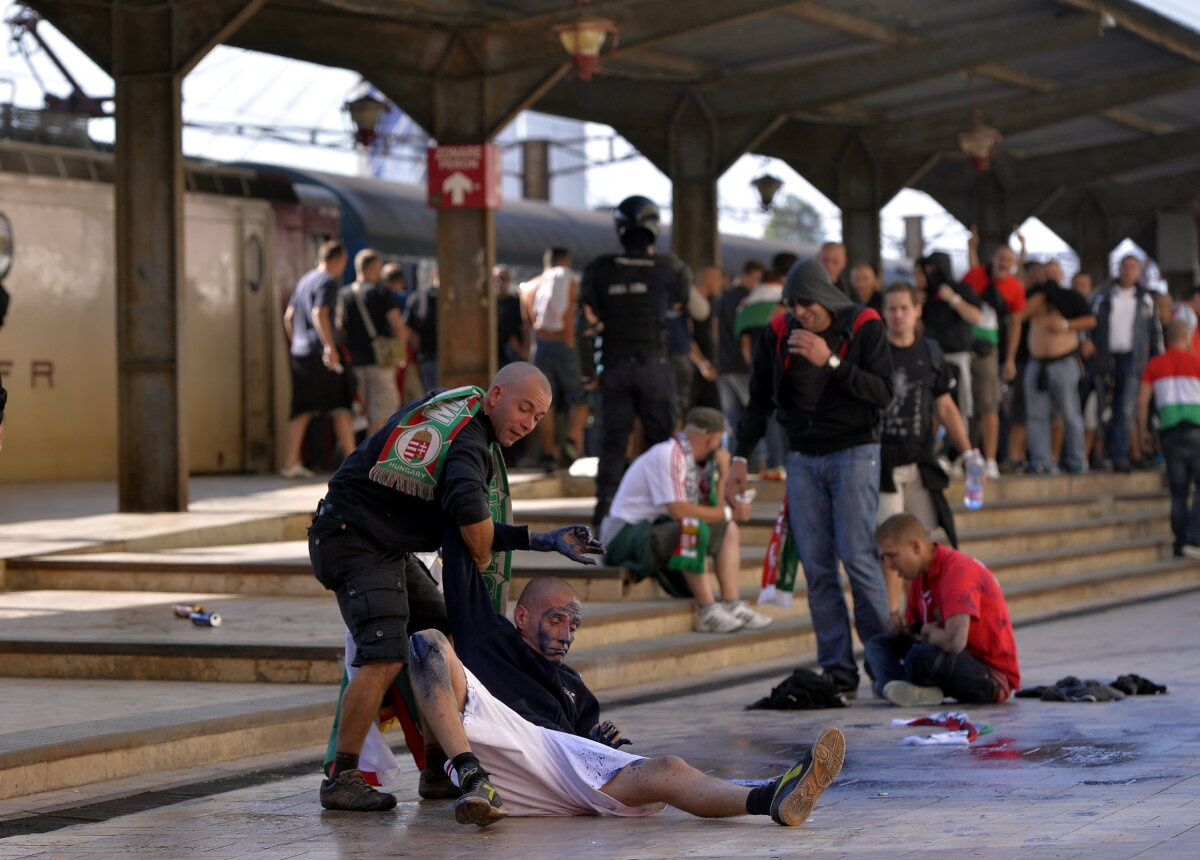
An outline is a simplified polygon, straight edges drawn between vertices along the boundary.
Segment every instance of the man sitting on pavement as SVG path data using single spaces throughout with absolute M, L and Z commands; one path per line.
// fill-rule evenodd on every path
M 740 540 L 737 523 L 749 520 L 749 502 L 735 501 L 722 507 L 724 484 L 729 471 L 730 455 L 721 445 L 726 426 L 723 414 L 714 408 L 698 407 L 688 411 L 683 432 L 652 447 L 631 464 L 622 479 L 599 535 L 608 548 L 608 563 L 627 566 L 637 574 L 654 575 L 673 596 L 687 596 L 676 572 L 684 573 L 687 587 L 696 601 L 695 631 L 725 634 L 744 628 L 757 629 L 770 625 L 771 617 L 755 611 L 739 597 Z M 706 575 L 707 557 L 713 557 L 722 600 L 716 601 Z
M 905 614 L 893 613 L 886 622 L 887 632 L 872 638 L 866 648 L 866 659 L 873 672 L 875 693 L 902 707 L 936 706 L 948 695 L 961 703 L 989 704 L 1005 701 L 1020 684 L 1017 654 L 1009 612 L 998 581 L 982 563 L 958 551 L 932 543 L 928 533 L 918 519 L 908 514 L 896 514 L 880 525 L 875 534 L 884 567 L 896 570 L 909 584 Z
M 667 803 L 701 817 L 727 817 L 748 814 L 770 814 L 779 825 L 799 825 L 807 818 L 820 794 L 837 777 L 844 757 L 845 740 L 838 728 L 827 729 L 798 762 L 775 781 L 750 789 L 703 774 L 676 756 L 648 759 L 615 749 L 626 742 L 611 723 L 598 724 L 582 738 L 576 728 L 598 717 L 595 700 L 578 675 L 562 663 L 583 617 L 581 603 L 571 587 L 556 578 L 538 579 L 526 588 L 514 614 L 516 627 L 490 608 L 486 590 L 459 534 L 451 527 L 443 535 L 444 587 L 458 651 L 439 630 L 422 631 L 410 638 L 410 661 L 414 691 L 423 714 L 448 756 L 446 771 L 463 791 L 454 806 L 458 823 L 486 826 L 507 815 L 576 815 L 602 813 L 623 816 L 651 815 Z M 586 563 L 583 553 L 600 549 L 582 527 L 575 530 L 567 556 Z M 565 714 L 562 706 L 581 707 L 583 715 Z M 504 703 L 523 696 L 512 708 Z

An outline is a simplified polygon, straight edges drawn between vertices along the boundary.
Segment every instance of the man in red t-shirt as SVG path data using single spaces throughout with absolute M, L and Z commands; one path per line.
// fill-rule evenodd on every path
M 1001 400 L 1000 369 L 999 356 L 1007 354 L 1007 316 L 1024 310 L 1026 298 L 1023 284 L 1012 274 L 1017 262 L 1016 255 L 1007 244 L 999 246 L 993 254 L 988 265 L 979 264 L 975 252 L 979 237 L 973 233 L 969 251 L 973 267 L 963 276 L 963 282 L 972 287 L 988 307 L 995 311 L 996 319 L 990 322 L 986 313 L 984 322 L 975 327 L 976 344 L 971 363 L 974 410 L 979 419 L 980 447 L 986 459 L 989 478 L 999 478 L 998 466 L 996 462 L 999 434 L 999 409 Z
M 873 675 L 875 694 L 903 707 L 936 706 L 948 695 L 961 703 L 986 704 L 1004 702 L 1021 683 L 1009 611 L 997 580 L 982 563 L 958 551 L 932 543 L 924 526 L 910 514 L 895 514 L 878 527 L 875 538 L 885 569 L 894 570 L 909 583 L 905 613 L 893 613 L 887 621 L 887 632 L 873 637 L 866 647 L 866 661 Z

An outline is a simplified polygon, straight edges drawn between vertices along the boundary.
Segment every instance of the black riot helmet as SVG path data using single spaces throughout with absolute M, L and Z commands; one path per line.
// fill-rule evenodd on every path
M 614 223 L 620 242 L 627 247 L 646 247 L 653 244 L 658 235 L 660 227 L 660 213 L 656 204 L 646 197 L 635 195 L 625 199 L 613 211 Z

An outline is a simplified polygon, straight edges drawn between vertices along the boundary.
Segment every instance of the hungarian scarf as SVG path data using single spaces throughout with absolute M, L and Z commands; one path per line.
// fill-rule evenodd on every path
M 758 600 L 759 604 L 772 604 L 783 607 L 792 607 L 796 579 L 799 562 L 798 555 L 789 525 L 788 505 L 785 497 L 773 528 L 764 559 L 761 591 Z
M 710 532 L 710 524 L 696 518 L 681 519 L 679 540 L 668 563 L 668 569 L 703 574 L 706 570 Z M 701 468 L 705 470 L 708 483 L 707 504 L 716 506 L 717 484 L 714 461 L 712 457 L 702 466 L 696 463 L 687 433 L 680 433 L 672 440 L 681 447 L 687 470 L 685 477 L 685 500 L 694 504 L 700 504 Z
M 480 409 L 484 396 L 483 390 L 473 385 L 447 390 L 431 398 L 399 422 L 389 437 L 369 475 L 373 481 L 423 499 L 432 500 L 450 447 L 455 437 L 472 419 Z M 492 473 L 488 488 L 488 506 L 492 521 L 511 522 L 511 502 L 506 468 L 498 443 L 492 443 L 488 450 L 492 461 Z M 511 574 L 511 552 L 493 552 L 489 565 L 481 572 L 498 613 L 506 611 L 507 589 Z

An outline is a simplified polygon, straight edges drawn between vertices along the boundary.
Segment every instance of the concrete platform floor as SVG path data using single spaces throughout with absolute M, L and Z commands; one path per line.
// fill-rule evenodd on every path
M 112 785 L 0 803 L 0 857 L 170 857 L 349 858 L 383 856 L 522 858 L 561 857 L 898 857 L 1183 857 L 1200 855 L 1200 734 L 1194 718 L 1200 707 L 1200 592 L 1023 628 L 1017 634 L 1025 684 L 1051 683 L 1068 674 L 1109 680 L 1132 671 L 1169 685 L 1170 695 L 1099 704 L 1062 704 L 1020 699 L 1000 706 L 967 708 L 974 720 L 995 727 L 970 747 L 900 747 L 899 739 L 915 730 L 890 726 L 892 717 L 921 715 L 865 697 L 848 709 L 813 712 L 744 712 L 741 706 L 768 691 L 769 683 L 742 684 L 690 697 L 610 708 L 608 713 L 635 742 L 634 750 L 649 755 L 678 754 L 718 777 L 764 779 L 783 769 L 823 725 L 840 725 L 850 741 L 846 767 L 804 829 L 782 829 L 758 817 L 702 822 L 672 809 L 647 819 L 579 818 L 509 819 L 483 831 L 455 826 L 446 803 L 420 802 L 412 773 L 401 786 L 397 811 L 375 815 L 321 812 L 316 798 L 317 775 L 294 775 L 148 809 L 130 800 L 127 814 L 88 815 L 88 798 L 120 796 Z M 7 836 L 37 822 L 39 815 L 54 815 L 60 823 L 47 832 Z M 189 797 L 178 785 L 179 775 L 165 775 L 158 781 L 176 797 Z M 194 781 L 229 773 L 228 766 L 189 774 Z M 154 791 L 153 781 L 140 777 L 131 792 Z

